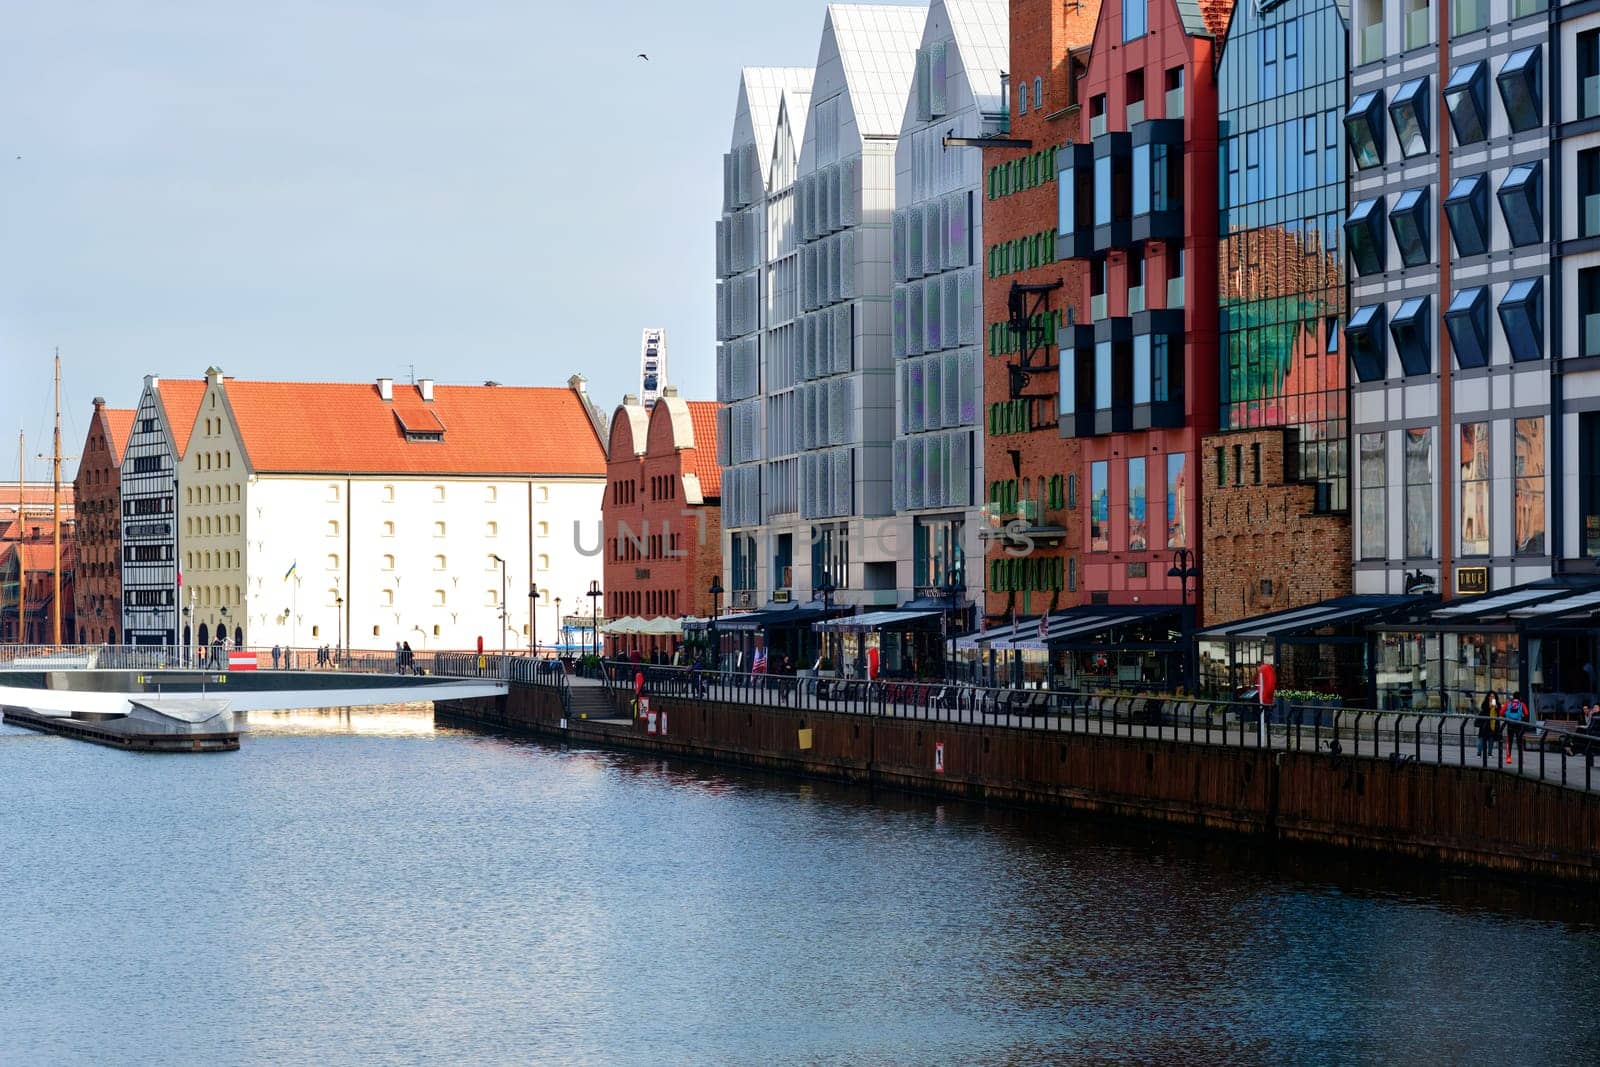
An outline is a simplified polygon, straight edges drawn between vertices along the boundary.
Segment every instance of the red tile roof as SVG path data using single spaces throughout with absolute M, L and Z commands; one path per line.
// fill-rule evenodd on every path
M 1234 7 L 1234 0 L 1199 0 L 1201 17 L 1211 34 L 1220 42 L 1225 38 Z
M 156 386 L 168 421 L 171 426 L 179 459 L 185 455 L 190 436 L 196 422 L 206 386 L 205 379 L 161 379 Z
M 697 475 L 703 497 L 720 497 L 721 468 L 718 462 L 717 449 L 717 414 L 723 405 L 714 401 L 686 401 L 692 420 L 695 448 L 690 470 Z
M 120 466 L 124 449 L 131 434 L 131 429 L 137 413 L 135 409 L 122 409 L 104 408 L 103 410 L 106 420 L 106 432 L 113 463 Z
M 581 397 L 569 387 L 436 386 L 432 402 L 422 400 L 419 387 L 395 383 L 392 402 L 383 400 L 375 383 L 261 382 L 223 379 L 235 426 L 254 470 L 264 472 L 556 475 L 605 476 L 605 452 Z M 442 440 L 407 440 L 407 426 L 414 433 L 442 434 Z

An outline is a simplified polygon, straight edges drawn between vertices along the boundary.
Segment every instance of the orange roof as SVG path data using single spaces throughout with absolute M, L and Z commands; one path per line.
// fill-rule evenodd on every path
M 161 379 L 156 388 L 172 430 L 178 457 L 183 458 L 197 418 L 206 387 L 205 379 Z
M 131 434 L 131 429 L 137 413 L 135 409 L 121 409 L 103 408 L 106 421 L 106 432 L 113 463 L 120 466 L 122 459 L 123 450 Z
M 695 445 L 691 471 L 697 475 L 703 497 L 720 497 L 721 468 L 718 462 L 717 447 L 717 414 L 723 405 L 714 401 L 687 401 L 687 405 L 691 414 Z
M 1234 0 L 1200 0 L 1199 4 L 1201 16 L 1207 28 L 1218 41 L 1222 40 L 1226 35 L 1234 7 Z
M 235 426 L 254 470 L 262 472 L 318 472 L 339 473 L 565 475 L 605 476 L 605 452 L 581 396 L 571 388 L 435 385 L 433 402 L 423 401 L 418 387 L 395 383 L 392 402 L 383 400 L 375 383 L 260 382 L 223 378 Z M 408 433 L 429 435 L 440 439 L 408 439 Z

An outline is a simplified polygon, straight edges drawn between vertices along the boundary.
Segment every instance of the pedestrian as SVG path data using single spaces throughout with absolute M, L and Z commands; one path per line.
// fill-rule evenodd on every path
M 401 673 L 414 673 L 414 653 L 407 640 L 402 646 L 402 650 Z
M 397 673 L 403 673 L 405 665 L 402 642 L 397 640 L 395 646 L 395 669 Z
M 697 653 L 690 670 L 690 680 L 692 690 L 697 697 L 705 697 L 705 685 L 701 670 L 701 658 Z
M 272 656 L 273 668 L 275 670 L 279 669 L 282 655 L 282 651 L 280 645 L 275 643 L 271 651 Z
M 1525 736 L 1529 717 L 1521 692 L 1515 692 L 1505 708 L 1505 716 L 1507 727 L 1507 733 L 1505 745 L 1505 763 L 1509 765 L 1511 761 L 1511 748 L 1514 741 L 1519 755 L 1525 755 Z
M 1499 715 L 1500 703 L 1497 692 L 1490 690 L 1481 703 L 1476 723 L 1478 736 L 1477 754 L 1481 762 L 1493 747 L 1498 758 L 1496 735 L 1496 721 Z

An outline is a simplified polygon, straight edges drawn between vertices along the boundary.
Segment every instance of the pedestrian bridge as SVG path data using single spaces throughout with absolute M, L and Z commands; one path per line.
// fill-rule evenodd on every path
M 41 662 L 40 656 L 0 662 L 0 704 L 57 712 L 127 713 L 134 699 L 154 695 L 168 701 L 185 699 L 226 699 L 233 712 L 323 708 L 348 708 L 500 696 L 508 692 L 496 657 L 489 660 L 463 657 L 462 674 L 394 674 L 392 664 L 364 664 L 353 669 L 307 670 L 243 670 L 148 667 L 105 668 L 67 661 Z

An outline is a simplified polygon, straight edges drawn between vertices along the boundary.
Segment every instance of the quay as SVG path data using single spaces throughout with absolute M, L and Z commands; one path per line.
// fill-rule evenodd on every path
M 438 701 L 434 708 L 438 721 L 933 795 L 1166 822 L 1254 837 L 1411 857 L 1422 861 L 1566 881 L 1600 882 L 1600 776 L 1583 758 L 1531 744 L 1509 765 L 1477 755 L 1470 717 L 1424 713 L 1316 712 L 1289 724 L 1242 719 L 1228 706 L 1122 697 L 1090 698 L 1052 704 L 1053 695 L 934 686 L 898 693 L 814 681 L 725 675 L 692 680 L 686 671 L 621 664 L 620 680 L 606 682 L 541 671 L 523 672 L 504 697 Z M 642 694 L 636 695 L 635 672 L 647 675 Z

